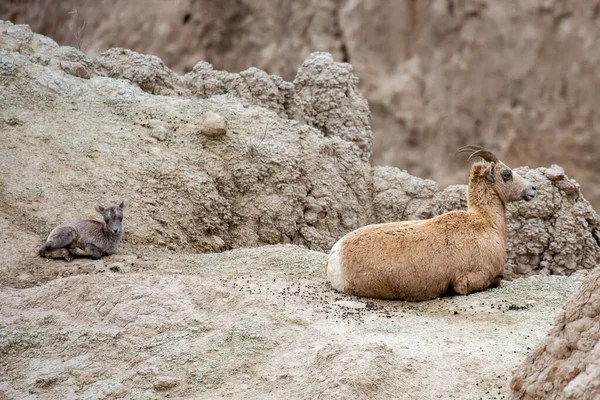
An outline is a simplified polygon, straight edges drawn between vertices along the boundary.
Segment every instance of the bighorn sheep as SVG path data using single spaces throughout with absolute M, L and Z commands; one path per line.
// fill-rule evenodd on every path
M 431 299 L 453 292 L 461 295 L 465 295 L 499 285 L 505 268 L 507 231 L 505 215 L 505 203 L 521 200 L 529 201 L 535 197 L 537 189 L 503 163 L 492 153 L 478 146 L 463 146 L 454 155 L 465 152 L 471 153 L 469 160 L 479 156 L 487 162 L 474 164 L 471 169 L 468 190 L 468 211 L 453 211 L 428 220 L 408 221 L 369 225 L 350 232 L 335 243 L 327 259 L 326 274 L 332 286 L 338 291 L 365 297 L 419 301 Z
M 106 208 L 96 204 L 95 210 L 103 216 L 103 221 L 89 220 L 76 220 L 59 226 L 52 230 L 45 243 L 39 250 L 39 256 L 50 258 L 63 258 L 68 261 L 72 260 L 74 256 L 85 256 L 97 259 L 105 255 L 110 255 L 115 253 L 123 235 L 123 211 L 127 204 L 125 199 L 120 205 Z

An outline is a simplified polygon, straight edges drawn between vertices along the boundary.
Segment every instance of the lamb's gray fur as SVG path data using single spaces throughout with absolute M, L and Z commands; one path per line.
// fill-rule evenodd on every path
M 72 260 L 73 256 L 82 256 L 97 259 L 103 256 L 115 253 L 123 235 L 123 211 L 127 204 L 125 199 L 120 205 L 107 208 L 97 205 L 94 209 L 103 216 L 103 221 L 87 220 L 78 220 L 69 222 L 59 226 L 52 231 L 48 237 L 45 244 L 39 249 L 39 256 L 50 258 L 63 258 L 68 261 Z

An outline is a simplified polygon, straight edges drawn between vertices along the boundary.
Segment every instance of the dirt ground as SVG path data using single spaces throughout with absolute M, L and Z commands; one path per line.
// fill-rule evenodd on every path
M 508 399 L 511 373 L 544 338 L 562 304 L 576 290 L 585 271 L 569 277 L 537 276 L 504 283 L 499 288 L 466 297 L 450 297 L 419 303 L 365 299 L 336 293 L 324 280 L 325 254 L 289 244 L 238 250 L 217 254 L 184 254 L 149 246 L 141 247 L 125 243 L 119 254 L 99 260 L 77 259 L 71 263 L 38 259 L 33 252 L 11 266 L 4 263 L 0 277 L 0 399 L 200 398 L 277 399 L 287 398 L 368 399 L 398 398 L 411 399 Z

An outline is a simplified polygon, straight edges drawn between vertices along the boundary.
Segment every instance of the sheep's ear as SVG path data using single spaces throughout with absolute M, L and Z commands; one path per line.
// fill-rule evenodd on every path
M 494 178 L 495 168 L 495 164 L 494 162 L 490 162 L 489 164 L 483 172 L 484 178 L 493 183 L 495 182 L 495 176 Z
M 123 209 L 121 210 L 125 209 L 128 203 L 128 202 L 125 198 L 119 206 L 119 208 Z
M 99 214 L 103 215 L 105 210 L 105 208 L 100 205 L 96 205 L 95 208 L 95 209 Z

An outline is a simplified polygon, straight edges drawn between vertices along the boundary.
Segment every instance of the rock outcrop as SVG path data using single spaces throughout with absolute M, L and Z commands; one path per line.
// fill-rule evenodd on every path
M 526 360 L 516 371 L 511 382 L 514 398 L 519 399 L 548 399 L 591 400 L 600 397 L 600 269 L 596 269 L 585 279 L 579 291 L 563 308 L 555 320 L 555 326 L 544 341 Z
M 31 25 L 34 31 L 51 37 L 61 44 L 74 46 L 94 55 L 117 46 L 161 57 L 174 71 L 190 72 L 198 60 L 206 60 L 220 70 L 241 71 L 253 66 L 292 82 L 300 64 L 315 50 L 330 52 L 335 60 L 351 63 L 361 80 L 360 90 L 369 102 L 373 116 L 373 163 L 379 165 L 392 165 L 406 169 L 413 175 L 434 179 L 444 185 L 453 183 L 465 175 L 467 168 L 450 160 L 447 154 L 467 142 L 489 147 L 510 165 L 562 165 L 585 189 L 588 198 L 597 209 L 600 205 L 600 183 L 598 154 L 600 150 L 600 121 L 594 112 L 600 99 L 597 89 L 600 28 L 597 22 L 600 8 L 596 2 L 579 1 L 535 0 L 516 4 L 489 0 L 428 0 L 298 0 L 291 2 L 182 0 L 133 2 L 113 0 L 62 0 L 59 5 L 47 0 L 6 0 L 0 3 L 0 18 Z
M 361 155 L 366 161 L 370 158 L 372 137 L 370 123 L 370 111 L 367 102 L 357 90 L 358 79 L 353 73 L 353 67 L 349 64 L 335 62 L 330 53 L 313 53 L 301 66 L 294 80 L 294 103 L 296 107 L 293 117 L 321 130 L 325 136 L 339 136 L 345 140 L 354 143 L 362 150 Z
M 324 66 L 308 70 L 298 95 L 293 84 L 255 69 L 236 74 L 213 70 L 203 63 L 183 77 L 171 72 L 158 58 L 120 49 L 109 50 L 93 60 L 74 49 L 60 47 L 46 37 L 32 34 L 27 26 L 1 22 L 0 55 L 3 61 L 2 122 L 2 168 L 20 173 L 2 175 L 2 208 L 36 223 L 33 231 L 43 236 L 60 219 L 91 210 L 96 201 L 110 202 L 114 196 L 132 200 L 128 218 L 128 237 L 135 242 L 202 251 L 220 251 L 231 248 L 293 242 L 323 251 L 345 232 L 372 221 L 372 179 L 367 148 L 354 140 L 359 133 L 370 144 L 368 108 L 356 90 L 357 81 L 346 64 L 334 63 L 330 55 L 316 54 L 306 62 Z M 342 114 L 330 113 L 319 104 L 320 98 L 303 95 L 313 90 L 326 93 L 329 86 L 334 101 L 342 91 L 355 93 Z M 63 70 L 61 62 L 80 62 L 90 73 L 92 79 L 82 79 Z M 206 137 L 206 122 L 216 114 L 227 121 L 225 137 L 221 122 L 217 137 Z M 357 117 L 362 124 L 353 137 L 343 137 L 347 123 Z M 305 125 L 287 118 L 287 98 L 294 96 L 288 107 L 308 120 Z
M 435 182 L 419 179 L 393 167 L 371 167 L 368 162 L 371 139 L 368 109 L 348 64 L 334 62 L 329 54 L 315 53 L 306 60 L 293 84 L 253 68 L 238 74 L 213 70 L 207 63 L 198 63 L 191 73 L 181 76 L 169 70 L 158 58 L 120 49 L 110 50 L 93 59 L 72 48 L 61 47 L 49 39 L 33 33 L 26 25 L 0 24 L 0 77 L 5 89 L 0 93 L 1 127 L 0 168 L 13 172 L 0 176 L 1 211 L 41 238 L 64 218 L 80 218 L 98 202 L 128 198 L 127 237 L 135 243 L 206 252 L 289 242 L 325 252 L 343 234 L 365 224 L 398 220 L 428 218 L 450 210 L 466 207 L 466 186 L 451 186 L 441 191 Z M 600 255 L 599 237 L 600 221 L 574 181 L 568 179 L 560 167 L 518 170 L 540 188 L 539 198 L 530 203 L 519 203 L 509 206 L 509 256 L 507 278 L 538 273 L 567 275 L 578 269 L 595 267 Z M 205 136 L 206 122 L 219 115 L 218 135 Z M 89 77 L 77 73 L 78 69 L 87 71 Z

